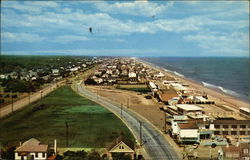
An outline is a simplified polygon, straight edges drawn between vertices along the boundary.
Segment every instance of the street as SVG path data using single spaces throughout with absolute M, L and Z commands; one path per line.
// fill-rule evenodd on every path
M 140 121 L 141 123 L 142 139 L 141 143 L 150 157 L 146 159 L 159 160 L 175 160 L 179 159 L 176 152 L 172 149 L 171 145 L 167 142 L 161 132 L 148 121 L 146 119 L 126 108 L 126 106 L 121 107 L 121 104 L 114 102 L 111 101 L 105 98 L 95 94 L 89 91 L 83 86 L 78 83 L 77 85 L 77 89 L 79 93 L 96 102 L 102 105 L 108 109 L 122 119 L 125 123 L 132 131 L 138 140 L 140 139 Z
M 46 87 L 41 90 L 29 95 L 30 96 L 24 97 L 25 98 L 19 100 L 15 102 L 12 103 L 14 104 L 9 104 L 0 108 L 0 118 L 1 118 L 17 110 L 26 106 L 31 103 L 36 101 L 47 95 L 49 93 L 54 90 L 64 82 L 63 80 L 62 82 L 51 84 L 50 85 Z

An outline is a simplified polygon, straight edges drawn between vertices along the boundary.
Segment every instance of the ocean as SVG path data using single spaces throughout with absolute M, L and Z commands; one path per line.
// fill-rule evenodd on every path
M 249 102 L 250 88 L 250 63 L 249 58 L 223 58 L 225 57 L 215 58 L 202 58 L 198 57 L 192 58 L 167 57 L 147 58 L 139 58 L 142 60 L 150 63 L 173 73 L 177 75 L 191 79 L 205 86 L 222 92 L 227 94 L 241 99 Z

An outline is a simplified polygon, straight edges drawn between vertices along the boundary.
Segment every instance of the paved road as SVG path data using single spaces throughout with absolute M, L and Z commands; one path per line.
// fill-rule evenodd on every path
M 142 122 L 142 129 L 143 145 L 145 149 L 149 156 L 149 158 L 147 159 L 154 160 L 178 160 L 179 158 L 174 150 L 169 143 L 165 140 L 164 136 L 160 133 L 160 131 L 155 128 L 150 122 L 146 120 L 142 117 L 134 112 L 130 110 L 125 107 L 122 107 L 123 108 L 122 113 L 122 117 L 121 114 L 121 106 L 119 103 L 113 102 L 103 97 L 101 97 L 89 91 L 83 86 L 78 83 L 77 85 L 77 89 L 79 93 L 96 102 L 104 106 L 110 110 L 117 115 L 120 116 L 126 124 L 133 132 L 138 140 L 140 136 L 140 122 Z
M 7 105 L 0 108 L 0 118 L 5 116 L 19 109 L 24 107 L 30 103 L 31 103 L 40 99 L 45 96 L 49 93 L 54 90 L 64 82 L 65 81 L 60 81 L 62 82 L 55 83 L 50 85 L 46 87 L 41 90 L 34 93 L 29 96 L 23 98 L 13 103 L 13 107 L 12 104 Z M 42 94 L 41 92 L 42 90 Z

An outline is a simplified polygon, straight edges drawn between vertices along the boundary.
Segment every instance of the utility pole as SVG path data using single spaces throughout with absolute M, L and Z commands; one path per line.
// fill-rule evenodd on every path
M 164 111 L 163 110 L 164 114 L 164 132 L 166 135 L 166 112 Z
M 140 122 L 140 145 L 142 148 L 142 122 L 140 120 L 139 124 Z
M 127 108 L 129 108 L 129 98 L 127 96 Z
M 29 91 L 29 105 L 30 103 L 30 99 L 31 93 L 29 89 Z
M 11 96 L 12 108 L 12 113 L 14 111 L 14 107 L 13 98 L 13 92 L 10 93 L 12 93 Z
M 40 91 L 41 95 L 41 99 L 42 99 L 42 95 L 43 91 L 42 90 Z
M 123 117 L 122 113 L 123 114 L 122 110 L 123 112 L 123 106 L 121 102 L 121 118 L 123 118 L 122 115 Z
M 68 148 L 68 122 L 65 122 L 66 128 L 66 145 Z

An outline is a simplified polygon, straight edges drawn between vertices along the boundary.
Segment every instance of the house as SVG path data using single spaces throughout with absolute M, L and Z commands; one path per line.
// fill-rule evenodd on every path
M 199 107 L 195 105 L 183 104 L 177 104 L 176 107 L 177 107 L 177 111 L 182 115 L 185 115 L 195 117 L 195 116 L 202 115 L 204 113 L 203 108 Z
M 128 76 L 130 81 L 137 81 L 137 74 L 134 72 L 129 72 Z
M 131 155 L 131 158 L 134 159 L 135 147 L 135 146 L 134 142 L 130 140 L 124 136 L 119 136 L 119 137 L 114 140 L 114 141 L 107 145 L 107 148 L 109 152 L 109 157 L 113 156 L 112 155 L 112 153 L 123 153 Z
M 199 130 L 198 126 L 194 123 L 177 123 L 177 141 L 182 144 L 198 143 L 199 141 Z
M 59 70 L 60 69 L 52 69 L 51 72 L 52 70 L 52 75 L 55 76 L 59 76 L 60 75 Z
M 46 160 L 47 158 L 48 149 L 48 145 L 42 144 L 37 139 L 33 138 L 30 139 L 19 146 L 15 151 L 15 160 L 28 160 L 26 159 L 35 160 Z
M 237 142 L 236 146 L 231 146 L 221 147 L 218 151 L 218 160 L 250 160 L 250 144 L 248 143 L 241 143 Z
M 157 93 L 160 100 L 161 101 L 165 103 L 166 103 L 174 97 L 177 97 L 178 95 L 175 90 L 159 90 Z

